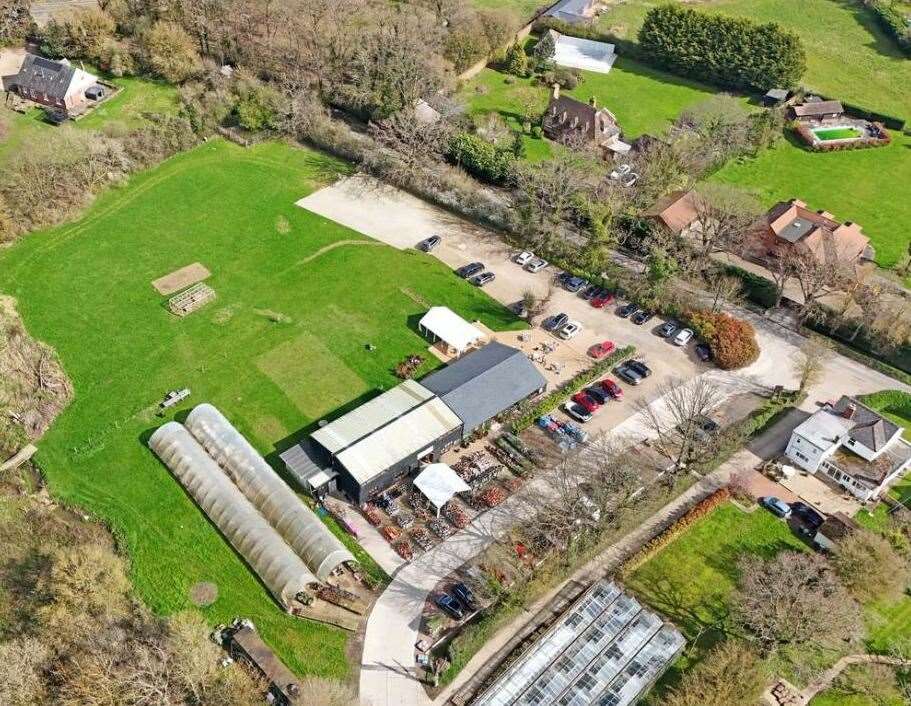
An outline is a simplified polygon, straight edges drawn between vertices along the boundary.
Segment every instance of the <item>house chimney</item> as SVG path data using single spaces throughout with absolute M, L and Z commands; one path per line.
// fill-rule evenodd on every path
M 842 413 L 843 418 L 850 420 L 854 418 L 857 410 L 856 404 L 852 403 L 848 403 Z
M 554 100 L 555 100 L 559 99 L 560 95 L 560 87 L 559 83 L 554 83 L 552 96 Z
M 597 100 L 595 96 L 591 96 L 589 100 L 589 105 L 594 108 L 597 108 Z

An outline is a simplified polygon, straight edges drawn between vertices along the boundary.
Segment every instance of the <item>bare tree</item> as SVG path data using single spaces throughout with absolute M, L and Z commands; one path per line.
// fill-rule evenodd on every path
M 838 551 L 833 558 L 835 569 L 842 581 L 860 601 L 869 601 L 875 599 L 895 600 L 901 596 L 911 584 L 911 570 L 906 559 L 898 554 L 886 538 L 866 530 L 857 530 L 839 543 Z
M 693 201 L 697 225 L 693 230 L 701 265 L 705 267 L 710 257 L 717 252 L 741 252 L 751 230 L 763 211 L 755 197 L 737 188 L 722 184 L 707 183 L 698 187 L 695 191 Z
M 721 437 L 717 429 L 713 429 L 710 417 L 723 400 L 720 389 L 703 375 L 688 381 L 673 379 L 663 383 L 658 387 L 659 398 L 655 403 L 640 402 L 638 406 L 651 437 L 654 448 L 670 462 L 669 483 L 678 474 L 691 466 L 705 462 L 714 455 Z
M 759 657 L 747 643 L 734 640 L 728 640 L 719 644 L 690 670 L 685 671 L 683 678 L 660 702 L 665 706 L 754 706 L 759 700 L 766 678 L 762 662 Z
M 530 325 L 534 325 L 536 321 L 546 310 L 555 293 L 553 283 L 548 283 L 547 289 L 543 294 L 539 294 L 530 288 L 523 291 L 522 300 L 522 306 L 525 314 L 524 318 Z
M 741 279 L 733 275 L 724 275 L 719 272 L 715 273 L 707 277 L 704 282 L 705 287 L 712 297 L 712 301 L 710 310 L 714 313 L 722 312 L 726 304 L 738 304 L 742 301 L 743 287 L 743 283 Z
M 794 354 L 793 361 L 799 377 L 799 384 L 798 389 L 801 393 L 805 392 L 812 386 L 819 382 L 824 371 L 826 362 L 831 355 L 831 348 L 820 340 L 815 338 L 808 338 Z
M 769 561 L 753 555 L 740 563 L 741 578 L 733 603 L 737 619 L 755 638 L 766 651 L 781 645 L 797 645 L 807 643 L 825 645 L 855 637 L 860 627 L 860 611 L 857 604 L 840 583 L 825 558 L 817 554 L 789 551 L 784 551 Z
M 799 303 L 796 324 L 798 330 L 813 316 L 818 315 L 820 300 L 834 291 L 840 291 L 854 276 L 854 269 L 858 264 L 847 256 L 841 243 L 829 231 L 823 231 L 821 239 L 817 246 L 813 247 L 800 243 L 792 247 L 784 257 L 789 260 L 793 277 L 799 285 L 803 301 Z

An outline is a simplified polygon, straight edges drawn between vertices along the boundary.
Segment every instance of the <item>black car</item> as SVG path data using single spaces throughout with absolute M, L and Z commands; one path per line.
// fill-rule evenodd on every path
M 603 405 L 611 399 L 599 386 L 591 386 L 583 391 L 598 404 Z
M 478 287 L 482 287 L 495 279 L 495 274 L 489 271 L 485 271 L 470 278 L 468 281 Z
M 554 331 L 560 328 L 570 321 L 567 314 L 563 313 L 559 313 L 544 320 L 542 327 L 548 331 Z
M 668 338 L 675 333 L 678 327 L 677 323 L 673 321 L 668 321 L 663 324 L 657 329 L 657 333 L 660 337 L 664 338 Z
M 453 596 L 467 609 L 471 609 L 478 604 L 477 603 L 472 591 L 463 583 L 460 582 L 454 585 L 451 590 Z
M 424 252 L 429 252 L 439 245 L 443 239 L 440 236 L 434 235 L 423 240 L 418 243 L 417 248 L 418 249 Z
M 642 361 L 636 360 L 632 360 L 627 362 L 627 366 L 630 368 L 643 378 L 646 378 L 650 376 L 652 372 L 650 368 Z
M 637 311 L 639 307 L 635 303 L 630 302 L 623 306 L 618 309 L 617 314 L 622 318 L 628 318 Z
M 643 377 L 630 366 L 629 363 L 623 363 L 614 369 L 615 374 L 626 382 L 634 386 L 641 384 Z
M 711 350 L 708 344 L 704 343 L 699 343 L 695 348 L 695 354 L 701 361 L 706 362 L 710 361 L 712 359 L 712 355 Z
M 566 290 L 572 293 L 576 293 L 583 289 L 587 284 L 586 280 L 580 277 L 575 276 L 571 276 L 563 281 L 563 285 Z
M 601 288 L 596 285 L 592 284 L 584 288 L 579 294 L 580 297 L 587 301 L 591 299 L 599 292 Z
M 482 272 L 485 268 L 484 264 L 480 262 L 472 262 L 455 270 L 456 274 L 464 279 L 466 279 Z
M 631 319 L 633 323 L 637 325 L 641 325 L 646 323 L 653 318 L 653 313 L 649 312 L 645 310 L 640 310 L 633 315 Z
M 445 593 L 437 595 L 434 599 L 435 604 L 444 612 L 456 620 L 460 620 L 464 617 L 464 613 L 458 600 Z
M 792 514 L 800 519 L 810 528 L 814 530 L 818 529 L 823 524 L 824 520 L 822 515 L 811 507 L 802 502 L 790 503 Z

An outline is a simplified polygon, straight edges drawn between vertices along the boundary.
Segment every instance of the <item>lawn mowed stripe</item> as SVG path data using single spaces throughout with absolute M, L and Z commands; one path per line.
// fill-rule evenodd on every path
M 0 254 L 0 291 L 15 296 L 29 333 L 55 347 L 75 387 L 75 398 L 40 442 L 38 460 L 56 496 L 82 507 L 109 524 L 128 556 L 136 592 L 158 613 L 169 614 L 189 607 L 187 592 L 196 581 L 211 580 L 219 586 L 219 600 L 202 612 L 214 623 L 242 615 L 252 618 L 293 669 L 306 673 L 345 676 L 345 632 L 286 616 L 145 445 L 147 435 L 167 418 L 205 400 L 214 403 L 269 457 L 299 429 L 311 427 L 339 401 L 353 401 L 394 385 L 393 365 L 409 354 L 425 351 L 427 345 L 413 325 L 422 307 L 401 293 L 402 287 L 496 329 L 523 326 L 507 310 L 455 275 L 436 259 L 383 246 L 326 248 L 338 242 L 365 240 L 364 236 L 293 205 L 334 173 L 345 173 L 349 167 L 317 153 L 271 142 L 246 150 L 216 139 L 131 179 L 125 187 L 105 192 L 78 223 L 29 236 Z M 169 313 L 150 281 L 194 261 L 209 267 L 216 301 L 181 320 Z M 193 391 L 187 403 L 164 418 L 155 417 L 156 404 L 167 390 L 187 386 Z M 295 345 L 306 340 L 318 340 L 318 355 L 296 355 Z M 320 381 L 312 392 L 326 398 L 306 400 L 306 381 Z M 269 361 L 265 374 L 256 362 Z

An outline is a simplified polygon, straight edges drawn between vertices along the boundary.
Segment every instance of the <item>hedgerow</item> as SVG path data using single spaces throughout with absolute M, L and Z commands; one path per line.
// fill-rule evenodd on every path
M 480 137 L 469 133 L 460 133 L 453 138 L 449 146 L 447 157 L 454 163 L 461 166 L 472 175 L 482 180 L 495 184 L 502 184 L 506 182 L 512 173 L 515 160 L 512 150 L 496 146 Z

